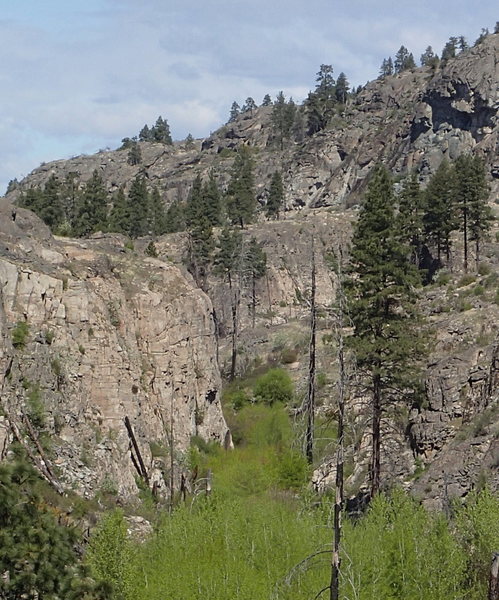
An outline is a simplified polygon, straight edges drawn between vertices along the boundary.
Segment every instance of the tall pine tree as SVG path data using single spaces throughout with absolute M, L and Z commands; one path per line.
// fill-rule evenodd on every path
M 404 398 L 415 385 L 414 379 L 417 373 L 416 361 L 422 347 L 415 304 L 415 288 L 420 282 L 419 272 L 409 259 L 409 248 L 401 238 L 394 212 L 395 202 L 391 177 L 384 166 L 377 166 L 373 172 L 353 236 L 351 253 L 350 278 L 348 285 L 351 318 L 354 328 L 350 341 L 359 370 L 364 376 L 371 396 L 372 450 L 369 470 L 371 493 L 376 494 L 380 488 L 381 478 L 382 416 L 391 403 Z

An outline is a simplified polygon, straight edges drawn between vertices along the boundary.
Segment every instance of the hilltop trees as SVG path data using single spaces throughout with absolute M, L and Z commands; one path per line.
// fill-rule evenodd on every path
M 160 116 L 159 115 L 154 126 L 150 127 L 146 124 L 139 133 L 138 140 L 144 142 L 156 142 L 171 145 L 173 144 L 169 126 L 167 120 Z
M 412 69 L 416 67 L 413 55 L 408 50 L 405 46 L 402 45 L 395 55 L 394 66 L 394 71 L 396 74 L 408 70 Z
M 372 453 L 369 471 L 371 490 L 373 495 L 379 491 L 381 467 L 381 420 L 383 414 L 391 403 L 408 395 L 414 387 L 417 376 L 417 358 L 422 349 L 420 333 L 417 329 L 418 320 L 414 302 L 415 296 L 414 289 L 421 282 L 417 268 L 409 260 L 410 250 L 401 238 L 394 213 L 395 199 L 390 176 L 384 166 L 377 166 L 373 172 L 352 240 L 351 261 L 351 277 L 347 287 L 350 303 L 350 314 L 355 332 L 349 340 L 354 351 L 358 368 L 367 377 L 371 398 L 372 440 Z
M 281 90 L 277 96 L 273 106 L 271 117 L 271 122 L 274 135 L 277 140 L 281 151 L 284 147 L 284 140 L 290 137 L 294 123 L 297 108 L 291 97 L 287 103 L 284 94 Z
M 334 112 L 334 106 L 337 100 L 335 93 L 335 81 L 333 77 L 333 69 L 331 65 L 322 64 L 316 76 L 316 87 L 314 92 L 310 92 L 306 101 L 309 134 L 313 134 L 324 129 L 328 123 Z

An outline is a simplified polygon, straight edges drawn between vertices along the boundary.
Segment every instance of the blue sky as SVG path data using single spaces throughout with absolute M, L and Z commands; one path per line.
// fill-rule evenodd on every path
M 465 35 L 472 44 L 484 26 L 492 29 L 499 16 L 496 0 L 481 0 L 470 7 L 470 0 L 369 1 L 307 0 L 133 0 L 0 0 L 0 194 L 10 179 L 23 177 L 42 162 L 119 146 L 121 138 L 136 135 L 145 123 L 152 124 L 160 114 L 168 119 L 174 139 L 183 139 L 190 132 L 196 137 L 206 136 L 226 121 L 231 103 L 235 100 L 242 104 L 249 95 L 259 103 L 267 92 L 273 96 L 280 90 L 300 101 L 314 85 L 315 74 L 322 63 L 333 65 L 336 75 L 343 71 L 355 86 L 376 77 L 383 58 L 394 54 L 403 43 L 417 58 L 429 44 L 439 53 L 450 35 Z

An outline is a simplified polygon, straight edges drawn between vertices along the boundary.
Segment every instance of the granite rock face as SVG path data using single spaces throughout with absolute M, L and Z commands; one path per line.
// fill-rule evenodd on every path
M 24 416 L 41 411 L 51 442 L 46 455 L 62 484 L 89 496 L 106 486 L 126 497 L 135 494 L 138 473 L 131 458 L 129 437 L 123 420 L 129 417 L 149 478 L 161 488 L 165 486 L 162 462 L 156 457 L 169 452 L 169 437 L 172 425 L 176 457 L 180 462 L 193 434 L 223 442 L 228 434 L 220 404 L 221 382 L 217 363 L 211 302 L 206 295 L 189 283 L 176 267 L 152 258 L 139 257 L 126 251 L 119 235 L 84 241 L 54 241 L 37 218 L 19 208 L 13 222 L 12 206 L 4 202 L 0 208 L 3 248 L 0 258 L 0 394 L 5 415 L 1 424 L 0 445 L 4 451 L 12 436 L 11 420 L 26 435 Z M 26 332 L 20 343 L 19 336 L 23 326 Z

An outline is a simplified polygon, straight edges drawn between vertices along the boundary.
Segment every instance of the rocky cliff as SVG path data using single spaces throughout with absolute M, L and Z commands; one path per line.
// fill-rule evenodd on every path
M 123 420 L 129 418 L 150 483 L 163 488 L 172 430 L 176 463 L 180 462 L 193 434 L 223 442 L 227 432 L 220 405 L 221 382 L 217 363 L 211 303 L 207 296 L 186 280 L 175 266 L 129 252 L 118 235 L 89 240 L 54 240 L 44 225 L 32 214 L 2 201 L 0 208 L 0 393 L 3 414 L 0 432 L 2 454 L 13 438 L 32 450 L 60 483 L 88 496 L 110 488 L 125 497 L 136 493 L 141 467 Z

